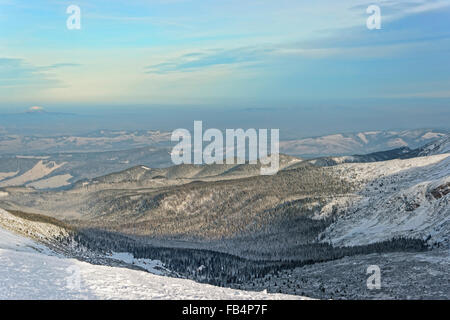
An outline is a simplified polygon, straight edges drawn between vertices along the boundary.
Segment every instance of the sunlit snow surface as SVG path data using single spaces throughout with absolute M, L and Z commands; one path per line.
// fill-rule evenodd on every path
M 432 191 L 439 187 L 444 188 L 450 183 L 450 153 L 402 160 L 398 159 L 380 162 L 342 164 L 333 168 L 339 175 L 350 182 L 359 183 L 363 186 L 360 193 L 348 200 L 350 204 L 343 204 L 349 210 L 345 216 L 341 216 L 331 225 L 327 228 L 323 240 L 338 246 L 347 246 L 367 244 L 388 240 L 394 237 L 431 238 L 433 242 L 439 242 L 443 245 L 449 245 L 449 219 L 450 211 L 448 203 L 450 195 L 443 195 L 439 198 L 432 197 Z M 329 210 L 334 204 L 339 205 L 340 203 L 336 201 L 326 206 Z M 344 199 L 337 199 L 344 203 Z
M 100 266 L 58 256 L 45 247 L 33 241 L 0 228 L 0 299 L 303 299 L 301 297 L 278 294 L 268 294 L 261 292 L 243 291 L 217 287 L 188 280 L 172 278 L 124 268 Z M 79 272 L 79 282 L 75 281 L 77 272 Z

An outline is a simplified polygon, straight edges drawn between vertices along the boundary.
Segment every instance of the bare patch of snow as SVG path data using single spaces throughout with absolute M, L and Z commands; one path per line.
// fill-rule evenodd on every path
M 56 188 L 64 186 L 71 185 L 70 184 L 69 180 L 74 177 L 73 176 L 69 174 L 62 174 L 64 175 L 60 175 L 54 176 L 50 178 L 38 180 L 27 184 L 26 186 L 35 188 L 36 189 L 47 189 Z
M 357 135 L 365 144 L 369 144 L 367 143 L 369 142 L 366 137 L 363 133 L 358 133 Z
M 58 164 L 53 161 L 45 162 L 41 159 L 35 166 L 23 174 L 17 177 L 1 182 L 0 185 L 1 187 L 10 186 L 17 186 L 26 184 L 26 183 L 41 179 L 66 164 L 65 162 Z
M 400 147 L 408 146 L 408 145 L 404 140 L 400 138 L 396 138 L 396 139 L 389 140 L 387 144 L 388 144 L 389 147 L 397 148 Z
M 170 271 L 166 269 L 161 261 L 141 258 L 140 259 L 134 258 L 133 254 L 126 252 L 122 252 L 118 253 L 114 252 L 107 257 L 110 258 L 122 261 L 126 263 L 138 266 L 144 269 L 153 274 L 160 275 L 167 275 Z
M 422 139 L 426 140 L 431 139 L 436 139 L 441 137 L 445 135 L 441 133 L 430 132 L 425 133 L 422 137 Z
M 20 172 L 18 171 L 14 172 L 0 172 L 0 181 L 14 176 L 18 174 Z

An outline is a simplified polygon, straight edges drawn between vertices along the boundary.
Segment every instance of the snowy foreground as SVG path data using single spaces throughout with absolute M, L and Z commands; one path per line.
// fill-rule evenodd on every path
M 255 292 L 236 290 L 197 283 L 190 280 L 172 278 L 124 268 L 94 265 L 56 255 L 44 246 L 33 241 L 0 228 L 0 299 L 305 299 L 301 297 L 278 294 L 269 294 L 262 292 Z

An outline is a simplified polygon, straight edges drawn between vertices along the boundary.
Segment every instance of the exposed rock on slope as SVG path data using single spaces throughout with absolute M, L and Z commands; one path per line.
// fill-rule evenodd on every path
M 336 220 L 324 233 L 325 241 L 330 241 L 336 245 L 348 245 L 372 243 L 400 236 L 426 239 L 431 245 L 449 246 L 450 224 L 450 197 L 448 187 L 450 180 L 450 154 L 432 156 L 365 164 L 347 164 L 333 168 L 354 181 L 361 183 L 361 190 L 353 201 L 351 205 L 342 208 L 340 215 L 336 216 Z

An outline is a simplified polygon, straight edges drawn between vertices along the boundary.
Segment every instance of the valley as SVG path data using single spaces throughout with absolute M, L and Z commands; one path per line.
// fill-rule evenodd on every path
M 63 190 L 37 190 L 28 186 L 1 188 L 0 208 L 7 214 L 27 220 L 48 219 L 51 225 L 64 225 L 63 233 L 48 240 L 36 237 L 37 241 L 67 256 L 95 264 L 115 266 L 125 263 L 108 258 L 116 252 L 125 252 L 132 257 L 132 268 L 144 261 L 160 261 L 159 270 L 164 270 L 166 276 L 185 278 L 222 287 L 306 296 L 317 298 L 420 298 L 446 298 L 446 282 L 438 283 L 435 274 L 441 274 L 449 263 L 449 184 L 450 157 L 447 136 L 418 149 L 397 153 L 385 153 L 395 159 L 385 160 L 386 156 L 374 162 L 372 155 L 326 163 L 280 155 L 282 170 L 273 176 L 260 176 L 258 165 L 185 165 L 163 168 L 152 168 L 142 165 L 96 178 L 82 180 Z M 365 264 L 378 264 L 384 266 L 390 285 L 377 294 L 365 288 Z M 402 280 L 424 287 L 418 291 L 402 289 Z M 10 223 L 2 219 L 0 225 L 24 234 Z M 359 273 L 356 282 L 348 278 Z M 422 281 L 416 281 L 417 273 Z

